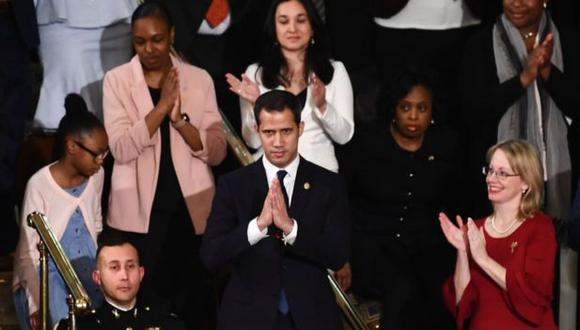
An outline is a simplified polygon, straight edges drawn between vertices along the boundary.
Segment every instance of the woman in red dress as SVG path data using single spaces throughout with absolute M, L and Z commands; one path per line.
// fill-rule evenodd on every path
M 488 197 L 493 207 L 493 213 L 485 218 L 473 221 L 469 217 L 466 226 L 458 215 L 456 227 L 442 212 L 439 217 L 441 227 L 447 239 L 458 251 L 454 275 L 445 282 L 443 293 L 447 305 L 456 318 L 458 329 L 464 328 L 466 320 L 471 319 L 469 329 L 557 329 L 551 307 L 555 255 L 557 246 L 554 227 L 550 218 L 539 211 L 544 190 L 543 172 L 537 152 L 530 144 L 521 140 L 510 140 L 491 147 L 487 154 L 489 166 L 485 172 Z

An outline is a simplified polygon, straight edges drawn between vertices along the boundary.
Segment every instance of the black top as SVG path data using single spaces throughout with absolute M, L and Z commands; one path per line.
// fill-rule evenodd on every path
M 34 4 L 29 1 L 10 1 L 9 4 L 11 7 L 15 22 L 18 27 L 18 30 L 21 38 L 28 48 L 33 48 L 39 45 L 39 38 L 38 27 Z
M 171 155 L 170 132 L 170 120 L 166 115 L 159 129 L 159 133 L 161 134 L 161 143 L 160 164 L 156 190 L 154 199 L 153 208 L 158 211 L 162 211 L 173 212 L 183 199 L 180 186 L 175 171 L 173 161 Z M 149 90 L 154 106 L 159 102 L 161 90 L 149 87 Z
M 303 109 L 306 103 L 307 94 L 307 90 L 305 87 L 305 89 L 300 92 L 300 93 L 296 95 L 298 98 L 301 106 L 300 109 Z
M 423 239 L 426 235 L 439 237 L 438 213 L 442 211 L 456 214 L 457 196 L 460 191 L 457 185 L 460 167 L 459 146 L 457 137 L 453 132 L 432 126 L 426 132 L 422 146 L 415 152 L 404 150 L 397 144 L 389 130 L 388 125 L 375 123 L 365 129 L 361 127 L 352 142 L 352 146 L 360 156 L 341 165 L 341 171 L 347 178 L 352 216 L 353 230 L 382 235 L 409 243 L 418 239 Z
M 525 90 L 521 85 L 518 75 L 500 84 L 497 75 L 496 66 L 493 49 L 492 26 L 488 26 L 473 36 L 466 46 L 460 74 L 460 86 L 464 128 L 469 135 L 467 152 L 468 166 L 467 178 L 469 183 L 467 188 L 474 189 L 469 200 L 487 204 L 487 200 L 484 182 L 481 178 L 481 168 L 486 165 L 485 157 L 488 148 L 497 143 L 497 131 L 500 119 L 512 104 L 525 96 Z M 578 150 L 580 150 L 580 132 L 578 128 L 580 120 L 580 93 L 576 90 L 580 84 L 580 48 L 578 42 L 578 33 L 571 30 L 558 28 L 561 42 L 564 67 L 564 74 L 553 66 L 549 80 L 543 81 L 540 77 L 539 81 L 565 115 L 574 120 L 568 131 L 569 148 L 571 153 L 573 169 L 577 172 L 579 167 Z M 489 210 L 488 206 L 474 205 L 469 215 L 473 217 L 485 216 Z

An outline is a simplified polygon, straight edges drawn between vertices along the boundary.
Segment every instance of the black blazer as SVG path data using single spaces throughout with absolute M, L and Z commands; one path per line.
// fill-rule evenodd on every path
M 175 26 L 175 49 L 184 55 L 194 65 L 204 68 L 214 77 L 224 80 L 223 75 L 228 72 L 238 75 L 242 73 L 248 65 L 257 59 L 259 48 L 258 44 L 265 17 L 265 13 L 269 5 L 269 0 L 229 0 L 231 22 L 229 28 L 224 34 L 216 36 L 208 36 L 197 33 L 213 0 L 163 0 L 170 12 Z
M 261 160 L 220 178 L 200 253 L 202 260 L 211 271 L 223 267 L 231 267 L 231 274 L 223 296 L 218 319 L 218 329 L 234 329 L 271 330 L 276 320 L 279 297 L 282 287 L 286 292 L 291 314 L 297 329 L 340 329 L 339 311 L 326 275 L 326 268 L 339 269 L 348 259 L 349 244 L 347 195 L 344 182 L 339 176 L 301 158 L 294 187 L 289 214 L 298 222 L 298 233 L 294 245 L 286 245 L 271 236 L 262 240 L 253 246 L 249 244 L 247 236 L 248 223 L 260 214 L 268 189 L 265 171 Z
M 38 27 L 36 17 L 36 12 L 34 6 L 33 0 L 17 0 L 10 2 L 12 7 L 14 17 L 19 30 L 20 36 L 26 45 L 30 48 L 35 48 L 39 43 Z

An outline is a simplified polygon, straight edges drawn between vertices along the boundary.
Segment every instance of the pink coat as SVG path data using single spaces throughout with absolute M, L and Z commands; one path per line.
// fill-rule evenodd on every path
M 110 149 L 115 159 L 112 176 L 109 204 L 108 223 L 111 227 L 126 231 L 144 233 L 148 231 L 150 216 L 158 178 L 161 147 L 161 139 L 159 130 L 150 138 L 144 117 L 154 108 L 139 60 L 136 55 L 130 62 L 113 69 L 105 75 L 103 89 L 103 101 L 104 123 L 109 139 Z M 181 111 L 188 114 L 190 121 L 199 131 L 203 147 L 201 151 L 193 151 L 182 138 L 177 130 L 170 128 L 171 155 L 178 180 L 196 232 L 200 235 L 204 232 L 214 193 L 214 182 L 210 166 L 219 164 L 226 155 L 226 144 L 221 116 L 218 111 L 213 83 L 209 75 L 203 70 L 182 62 L 172 56 L 172 62 L 179 72 L 181 100 Z

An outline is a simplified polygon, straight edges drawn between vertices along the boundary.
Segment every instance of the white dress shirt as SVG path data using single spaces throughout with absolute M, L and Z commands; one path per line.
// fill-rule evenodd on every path
M 384 18 L 374 17 L 375 23 L 383 27 L 401 29 L 441 30 L 465 27 L 479 24 L 480 20 L 473 15 L 463 0 L 459 1 L 453 0 L 409 0 L 406 6 L 399 12 L 393 16 L 388 18 Z
M 206 19 L 203 20 L 197 32 L 200 34 L 209 35 L 221 35 L 225 33 L 230 26 L 231 24 L 231 15 L 229 12 L 227 16 L 220 24 L 212 28 L 209 24 Z
M 277 172 L 284 169 L 287 173 L 283 179 L 283 183 L 288 196 L 288 208 L 290 207 L 292 200 L 292 195 L 295 183 L 300 157 L 297 155 L 295 159 L 285 168 L 279 168 L 268 161 L 266 157 L 262 157 L 262 160 L 266 175 L 269 187 L 270 187 L 274 179 L 277 179 Z M 257 217 L 250 221 L 247 231 L 248 240 L 251 246 L 257 244 L 260 240 L 269 236 L 267 233 L 267 228 L 260 230 L 257 224 Z M 288 244 L 293 245 L 297 237 L 298 227 L 296 220 L 292 218 L 293 222 L 293 226 L 291 231 L 287 236 L 284 232 L 283 237 L 284 244 Z

